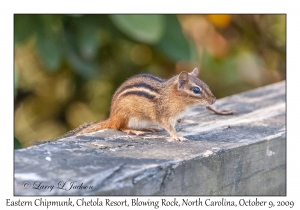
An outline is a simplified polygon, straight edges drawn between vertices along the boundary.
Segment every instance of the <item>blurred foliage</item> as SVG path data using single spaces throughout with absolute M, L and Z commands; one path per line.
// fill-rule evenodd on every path
M 18 149 L 22 148 L 20 141 L 14 137 L 14 149 Z
M 167 78 L 182 71 L 190 71 L 196 66 L 200 68 L 200 78 L 208 84 L 215 96 L 219 98 L 285 79 L 286 68 L 286 15 L 280 15 L 139 15 L 38 15 L 14 14 L 15 74 L 14 82 L 15 94 L 15 148 L 19 148 L 18 141 L 24 147 L 29 146 L 32 141 L 55 138 L 85 122 L 99 121 L 108 117 L 111 97 L 118 86 L 130 76 L 140 73 L 149 73 L 160 77 Z

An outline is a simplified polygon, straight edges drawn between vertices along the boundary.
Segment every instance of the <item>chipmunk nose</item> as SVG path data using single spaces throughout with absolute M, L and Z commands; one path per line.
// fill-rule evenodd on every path
M 210 105 L 214 104 L 216 101 L 216 97 L 213 96 L 210 102 Z

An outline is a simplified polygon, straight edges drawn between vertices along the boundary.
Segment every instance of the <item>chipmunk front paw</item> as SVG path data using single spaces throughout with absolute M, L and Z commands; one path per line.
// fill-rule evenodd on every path
M 177 137 L 172 137 L 170 141 L 189 141 L 187 138 L 183 137 L 175 136 Z

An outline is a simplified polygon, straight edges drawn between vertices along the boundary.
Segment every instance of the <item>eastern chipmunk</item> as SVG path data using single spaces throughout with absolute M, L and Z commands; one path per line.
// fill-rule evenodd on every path
M 206 84 L 197 77 L 199 73 L 198 68 L 195 68 L 192 72 L 188 73 L 183 71 L 178 75 L 166 80 L 147 74 L 140 74 L 132 77 L 125 81 L 116 91 L 113 96 L 111 104 L 110 115 L 107 120 L 100 122 L 96 122 L 82 126 L 66 134 L 64 137 L 69 136 L 76 136 L 87 133 L 93 132 L 104 129 L 111 129 L 120 130 L 129 134 L 142 135 L 146 131 L 152 131 L 159 130 L 149 127 L 149 125 L 154 124 L 160 125 L 167 130 L 174 141 L 184 141 L 188 139 L 178 136 L 174 128 L 176 122 L 189 108 L 200 105 L 210 105 L 215 103 L 216 99 Z

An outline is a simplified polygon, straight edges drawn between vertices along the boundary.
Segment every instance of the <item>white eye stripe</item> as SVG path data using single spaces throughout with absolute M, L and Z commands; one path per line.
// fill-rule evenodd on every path
M 192 83 L 192 87 L 197 87 L 201 90 L 199 91 L 203 91 L 203 88 L 202 88 L 198 85 L 194 83 Z

